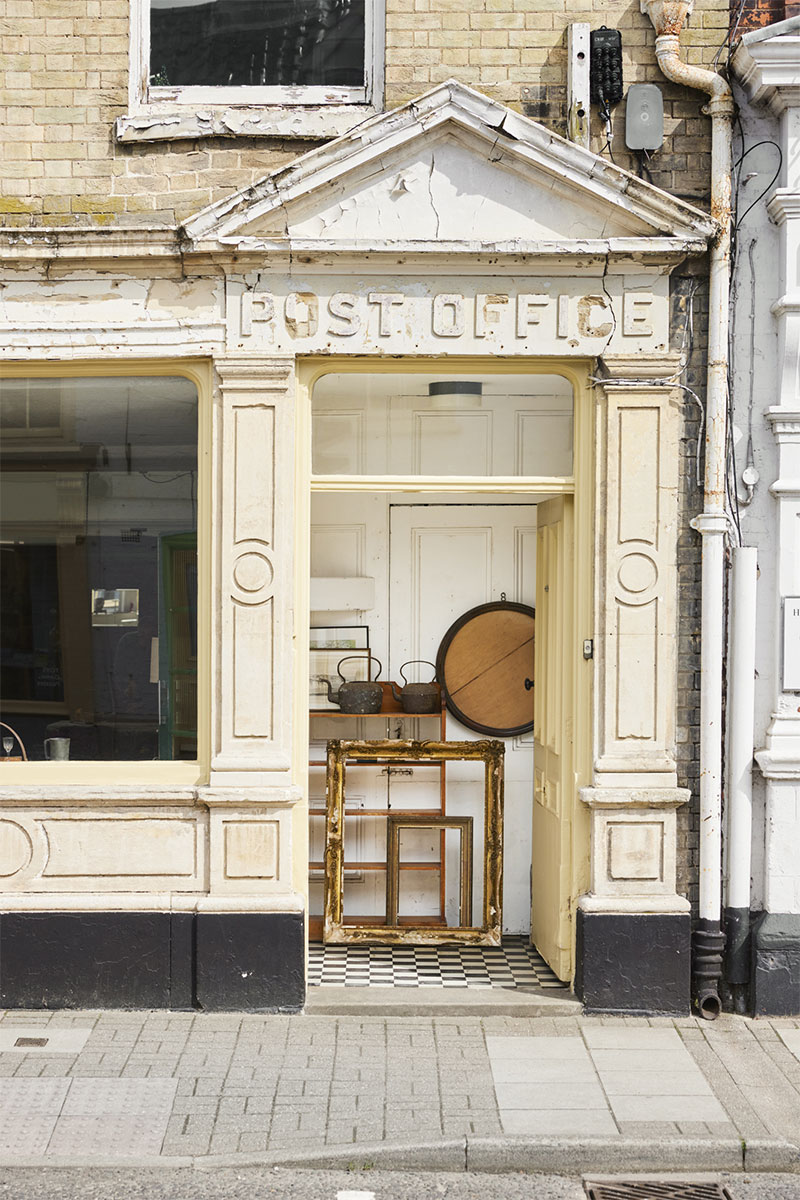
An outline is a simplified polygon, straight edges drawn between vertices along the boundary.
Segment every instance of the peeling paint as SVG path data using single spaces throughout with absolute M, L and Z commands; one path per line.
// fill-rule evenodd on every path
M 156 280 L 149 289 L 146 301 L 146 308 L 166 310 L 177 315 L 197 313 L 201 310 L 212 310 L 218 301 L 218 290 L 215 281 L 202 279 L 177 283 L 166 280 Z

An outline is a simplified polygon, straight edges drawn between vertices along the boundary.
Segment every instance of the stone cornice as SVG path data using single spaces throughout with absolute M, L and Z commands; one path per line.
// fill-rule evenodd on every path
M 600 358 L 598 365 L 597 380 L 603 388 L 646 388 L 650 389 L 654 386 L 672 387 L 677 385 L 682 363 L 679 353 L 667 352 L 662 355 L 651 357 L 643 355 L 605 355 Z
M 586 787 L 579 790 L 580 800 L 590 808 L 676 808 L 688 802 L 692 793 L 686 788 L 652 788 L 644 787 L 622 788 Z
M 734 73 L 746 90 L 752 102 L 766 105 L 778 115 L 787 108 L 800 106 L 800 38 L 796 31 L 788 34 L 777 34 L 768 40 L 748 41 L 747 35 L 742 39 L 733 56 L 732 63 Z
M 688 256 L 704 254 L 708 249 L 705 236 L 652 236 L 546 241 L 477 242 L 473 241 L 386 241 L 379 249 L 370 243 L 278 238 L 244 238 L 237 240 L 204 240 L 188 245 L 177 228 L 48 228 L 0 230 L 0 261 L 16 268 L 59 264 L 63 271 L 90 264 L 102 270 L 111 267 L 133 273 L 151 272 L 156 261 L 162 270 L 193 271 L 247 270 L 256 265 L 263 269 L 265 256 L 273 269 L 286 269 L 301 264 L 303 268 L 374 269 L 403 268 L 412 273 L 415 264 L 424 264 L 425 269 L 482 269 L 526 273 L 532 269 L 567 275 L 579 268 L 586 277 L 601 277 L 613 262 L 617 272 L 644 264 L 676 266 Z
M 782 435 L 796 437 L 800 432 L 800 411 L 775 406 L 766 410 L 764 416 L 767 423 L 772 427 L 773 433 L 779 441 Z
M 298 786 L 290 785 L 285 787 L 277 786 L 216 787 L 212 785 L 198 788 L 198 800 L 208 808 L 214 808 L 269 807 L 292 807 L 302 799 L 302 791 Z
M 199 788 L 195 786 L 154 787 L 143 784 L 113 784 L 99 785 L 95 783 L 76 784 L 35 784 L 19 783 L 0 786 L 0 805 L 31 806 L 31 807 L 72 805 L 79 802 L 89 808 L 126 806 L 162 809 L 174 806 L 191 806 L 197 804 Z
M 794 192 L 787 189 L 778 189 L 769 201 L 766 207 L 770 217 L 775 224 L 781 226 L 786 220 L 800 218 L 800 193 Z

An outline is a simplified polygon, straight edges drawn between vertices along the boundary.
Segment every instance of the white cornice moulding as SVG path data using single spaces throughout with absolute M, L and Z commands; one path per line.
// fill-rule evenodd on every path
M 800 105 L 800 37 L 795 33 L 781 35 L 778 31 L 781 26 L 775 26 L 775 34 L 769 39 L 748 41 L 748 34 L 743 37 L 733 56 L 732 64 L 735 75 L 746 90 L 752 102 L 766 105 L 778 114 L 787 108 Z
M 766 207 L 771 220 L 778 226 L 782 225 L 787 219 L 800 218 L 800 193 L 786 189 L 778 189 L 769 201 Z

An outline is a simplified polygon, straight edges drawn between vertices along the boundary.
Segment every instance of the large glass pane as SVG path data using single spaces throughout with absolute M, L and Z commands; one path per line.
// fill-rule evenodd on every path
M 150 82 L 152 86 L 325 86 L 364 87 L 365 41 L 364 0 L 151 0 Z
M 572 475 L 573 439 L 573 397 L 570 382 L 556 375 L 331 374 L 323 376 L 315 385 L 312 400 L 313 424 L 312 462 L 314 475 L 473 476 L 563 477 Z
M 31 760 L 52 756 L 97 760 L 190 759 L 197 758 L 197 391 L 191 382 L 179 377 L 0 380 L 0 572 L 2 635 L 0 646 L 0 714 L 21 736 Z

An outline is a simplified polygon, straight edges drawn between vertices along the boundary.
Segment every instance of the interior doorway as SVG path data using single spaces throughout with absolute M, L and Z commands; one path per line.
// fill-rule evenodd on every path
M 500 600 L 536 606 L 538 506 L 574 491 L 573 460 L 574 381 L 560 374 L 483 373 L 477 378 L 419 370 L 366 374 L 330 372 L 319 380 L 312 394 L 312 491 L 310 511 L 311 700 L 309 790 L 310 938 L 320 938 L 325 880 L 325 746 L 330 737 L 478 739 L 485 735 L 465 727 L 451 712 L 401 720 L 394 714 L 351 718 L 345 726 L 325 693 L 327 679 L 351 649 L 355 658 L 340 665 L 343 679 L 368 654 L 368 673 L 384 680 L 430 681 L 440 641 L 452 623 L 473 607 Z M 386 919 L 386 810 L 420 812 L 434 808 L 443 785 L 439 766 L 388 766 L 377 763 L 361 768 L 348 787 L 345 827 L 344 920 L 381 926 Z M 505 739 L 505 819 L 502 928 L 505 934 L 530 937 L 533 851 L 534 733 L 530 730 Z M 458 908 L 459 839 L 439 829 L 410 829 L 406 833 L 401 920 L 449 924 Z M 482 838 L 475 781 L 465 764 L 447 763 L 448 812 L 470 820 L 474 832 L 472 873 L 476 892 L 481 888 Z

